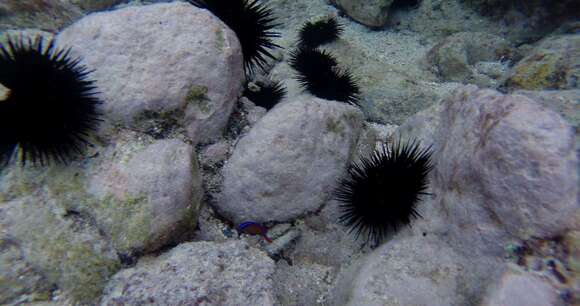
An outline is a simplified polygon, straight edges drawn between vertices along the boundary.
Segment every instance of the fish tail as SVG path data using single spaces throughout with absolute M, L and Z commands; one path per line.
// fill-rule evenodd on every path
M 270 238 L 265 235 L 262 235 L 265 240 L 269 243 L 272 243 L 273 242 Z

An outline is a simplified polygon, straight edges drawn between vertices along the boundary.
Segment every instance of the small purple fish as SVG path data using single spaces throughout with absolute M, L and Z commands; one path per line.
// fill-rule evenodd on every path
M 267 229 L 263 226 L 255 222 L 249 221 L 248 222 L 244 222 L 238 225 L 236 228 L 239 233 L 243 233 L 251 235 L 259 235 L 263 237 L 268 243 L 272 243 L 272 240 L 268 237 L 267 236 Z

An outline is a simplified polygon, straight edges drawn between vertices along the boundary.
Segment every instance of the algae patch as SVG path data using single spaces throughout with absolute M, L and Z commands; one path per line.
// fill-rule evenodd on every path
M 189 89 L 186 95 L 185 100 L 187 104 L 196 106 L 204 113 L 209 113 L 211 110 L 210 100 L 207 95 L 208 91 L 208 87 L 204 86 L 193 85 Z
M 329 118 L 326 122 L 326 127 L 325 127 L 327 131 L 333 133 L 337 134 L 344 135 L 345 131 L 345 129 L 343 125 L 342 125 L 340 121 L 333 118 Z
M 113 249 L 100 236 L 97 230 L 89 226 L 77 226 L 74 221 L 62 216 L 59 209 L 53 201 L 40 201 L 36 198 L 29 197 L 11 204 L 6 209 L 11 211 L 6 215 L 20 222 L 9 222 L 10 226 L 7 230 L 11 236 L 18 238 L 19 247 L 25 255 L 24 260 L 39 270 L 49 283 L 55 284 L 74 300 L 81 303 L 91 303 L 98 299 L 107 281 L 120 267 L 120 263 Z
M 144 248 L 151 237 L 149 230 L 152 220 L 153 215 L 149 210 L 149 205 L 146 195 L 131 196 L 127 195 L 121 200 L 110 194 L 97 203 L 95 213 L 98 222 L 101 223 L 103 229 L 113 242 L 113 244 L 117 250 L 126 253 L 132 253 L 139 250 L 135 248 Z

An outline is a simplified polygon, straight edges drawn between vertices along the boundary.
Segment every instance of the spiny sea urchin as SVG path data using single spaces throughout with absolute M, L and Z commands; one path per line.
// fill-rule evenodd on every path
M 358 105 L 360 89 L 351 73 L 346 69 L 342 69 L 338 67 L 337 61 L 331 54 L 319 49 L 300 48 L 290 53 L 290 66 L 298 72 L 297 80 L 307 91 L 320 98 L 344 102 L 355 105 Z
M 334 17 L 329 19 L 312 22 L 306 22 L 302 27 L 299 32 L 299 43 L 300 47 L 307 48 L 315 48 L 323 44 L 331 42 L 339 38 L 344 29 L 342 25 L 338 23 L 337 19 Z
M 20 151 L 19 158 L 23 166 L 27 162 L 43 165 L 52 161 L 65 163 L 75 155 L 80 154 L 88 143 L 87 136 L 98 127 L 100 113 L 97 108 L 101 102 L 97 97 L 93 81 L 87 79 L 89 71 L 81 65 L 79 59 L 70 59 L 70 49 L 57 49 L 53 40 L 49 40 L 45 45 L 44 38 L 26 39 L 22 37 L 8 37 L 6 45 L 0 45 L 0 80 L 4 93 L 0 99 L 0 165 L 6 165 L 15 151 Z
M 275 59 L 270 50 L 281 48 L 271 40 L 281 34 L 272 30 L 278 25 L 274 23 L 273 11 L 269 8 L 256 0 L 189 0 L 190 3 L 198 7 L 207 9 L 224 22 L 231 30 L 235 32 L 240 42 L 244 59 L 244 65 L 247 73 L 253 74 L 255 65 L 263 69 L 267 62 L 267 58 Z
M 400 141 L 390 146 L 384 145 L 368 157 L 361 158 L 359 163 L 353 163 L 348 169 L 348 176 L 341 180 L 334 196 L 339 201 L 341 214 L 339 222 L 349 227 L 349 233 L 354 231 L 357 239 L 360 235 L 366 236 L 365 244 L 371 241 L 375 246 L 381 243 L 390 231 L 396 232 L 402 226 L 409 225 L 413 219 L 421 217 L 416 208 L 421 195 L 426 195 L 428 184 L 428 174 L 432 168 L 431 161 L 431 148 L 421 149 L 419 143 L 414 141 L 402 145 Z
M 257 105 L 265 108 L 268 110 L 270 110 L 284 98 L 287 92 L 285 88 L 281 82 L 277 81 L 273 81 L 266 84 L 259 83 L 256 87 L 258 88 L 252 88 L 251 89 L 249 85 L 244 91 L 244 95 L 246 97 Z

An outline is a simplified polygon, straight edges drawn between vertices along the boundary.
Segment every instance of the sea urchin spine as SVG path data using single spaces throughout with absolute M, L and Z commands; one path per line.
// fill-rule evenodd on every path
M 343 26 L 333 17 L 329 19 L 312 22 L 306 22 L 302 27 L 299 32 L 299 43 L 300 47 L 305 48 L 315 48 L 327 43 L 334 41 L 339 38 L 339 37 L 344 30 Z
M 207 9 L 226 24 L 230 29 L 236 33 L 241 45 L 246 73 L 253 74 L 255 66 L 265 69 L 267 62 L 267 58 L 275 59 L 271 52 L 272 49 L 281 48 L 271 40 L 281 35 L 273 30 L 277 25 L 273 16 L 273 11 L 269 8 L 256 0 L 189 0 L 190 3 L 198 7 Z
M 347 177 L 342 179 L 335 193 L 335 197 L 340 203 L 341 216 L 338 221 L 350 228 L 348 232 L 355 232 L 356 239 L 360 236 L 366 236 L 365 244 L 369 242 L 376 246 L 382 242 L 389 232 L 395 232 L 400 228 L 411 223 L 414 218 L 422 217 L 417 210 L 417 206 L 420 200 L 420 196 L 425 195 L 428 187 L 428 174 L 432 168 L 431 161 L 431 148 L 421 149 L 418 142 L 413 141 L 403 145 L 399 142 L 390 146 L 384 145 L 370 156 L 361 158 L 359 163 L 354 163 L 349 167 Z
M 27 39 L 21 37 L 8 37 L 6 45 L 0 45 L 0 80 L 4 93 L 0 103 L 0 165 L 6 165 L 15 152 L 19 152 L 18 157 L 23 165 L 27 162 L 43 165 L 51 161 L 65 163 L 74 156 L 82 153 L 88 142 L 88 135 L 97 129 L 99 118 L 98 106 L 101 102 L 97 97 L 96 88 L 93 81 L 87 79 L 89 71 L 81 65 L 79 59 L 70 59 L 70 49 L 57 49 L 53 40 L 49 40 L 45 45 L 43 38 Z
M 339 101 L 355 105 L 358 105 L 360 91 L 359 87 L 351 73 L 346 69 L 342 69 L 338 67 L 336 59 L 329 53 L 323 50 L 305 48 L 301 48 L 290 53 L 290 66 L 298 72 L 297 80 L 305 89 L 314 95 L 322 99 Z
M 249 85 L 244 91 L 244 96 L 246 97 L 257 105 L 265 108 L 268 110 L 272 109 L 278 103 L 285 97 L 287 93 L 286 89 L 281 82 L 277 81 L 272 81 L 266 84 L 260 84 L 256 85 L 256 89 Z

